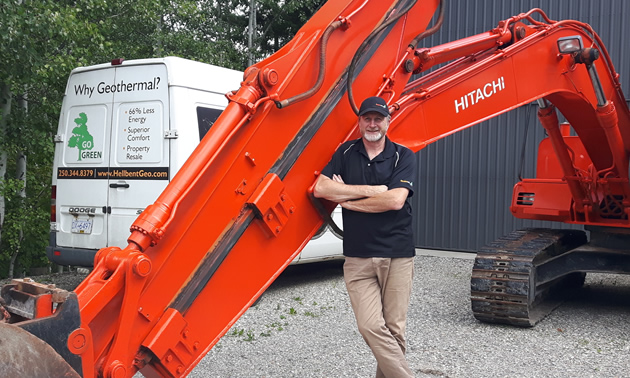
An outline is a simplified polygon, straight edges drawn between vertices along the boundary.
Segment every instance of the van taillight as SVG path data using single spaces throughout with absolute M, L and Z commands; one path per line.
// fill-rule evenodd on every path
M 56 222 L 56 185 L 53 185 L 51 189 L 51 212 L 50 221 L 52 222 Z
M 123 63 L 124 59 L 125 58 L 117 58 L 119 59 L 114 59 L 111 61 L 111 65 L 113 66 L 120 65 Z

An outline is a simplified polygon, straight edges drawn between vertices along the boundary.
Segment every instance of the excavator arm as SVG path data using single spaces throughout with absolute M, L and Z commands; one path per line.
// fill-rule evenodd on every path
M 601 43 L 587 25 L 572 21 L 551 22 L 538 10 L 512 18 L 487 33 L 430 49 L 418 48 L 419 42 L 442 22 L 444 9 L 438 0 L 349 0 L 327 2 L 287 45 L 275 54 L 246 70 L 240 89 L 228 95 L 230 104 L 161 196 L 133 223 L 128 247 L 102 249 L 96 256 L 93 272 L 51 312 L 14 324 L 49 344 L 81 376 L 129 377 L 139 370 L 146 376 L 185 376 L 283 270 L 323 223 L 308 193 L 317 176 L 339 144 L 356 136 L 356 104 L 367 96 L 379 95 L 387 99 L 394 114 L 390 130 L 391 139 L 417 150 L 434 141 L 513 108 L 538 99 L 545 107 L 540 113 L 553 145 L 547 180 L 557 182 L 571 194 L 543 216 L 512 206 L 515 214 L 543 218 L 551 215 L 569 222 L 591 221 L 596 215 L 603 184 L 624 207 L 628 199 L 627 154 L 630 141 L 628 115 L 614 70 Z M 36 292 L 22 282 L 3 288 L 3 297 L 53 303 L 45 287 Z M 558 39 L 579 36 L 584 47 L 597 46 L 602 58 L 558 53 Z M 563 113 L 578 134 L 578 142 L 563 143 L 568 137 L 559 133 L 553 105 Z M 599 71 L 601 91 L 597 91 L 587 65 Z M 411 76 L 440 64 L 447 64 L 410 83 Z M 437 8 L 441 9 L 435 28 L 426 29 Z M 540 13 L 545 21 L 535 21 L 531 14 Z M 628 216 L 613 220 L 626 226 Z M 587 156 L 578 162 L 577 150 Z M 44 330 L 60 330 L 52 337 Z

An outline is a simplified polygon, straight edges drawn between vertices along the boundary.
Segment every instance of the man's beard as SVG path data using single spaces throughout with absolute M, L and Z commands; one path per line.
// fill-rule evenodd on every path
M 384 136 L 385 135 L 384 132 L 379 131 L 378 134 L 377 134 L 373 132 L 371 133 L 365 132 L 364 137 L 368 142 L 377 142 L 381 140 Z

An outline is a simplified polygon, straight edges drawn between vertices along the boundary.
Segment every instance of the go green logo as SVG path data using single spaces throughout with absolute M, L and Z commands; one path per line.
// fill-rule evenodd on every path
M 73 148 L 77 148 L 79 151 L 78 161 L 81 161 L 85 150 L 91 150 L 94 146 L 93 137 L 88 131 L 87 123 L 88 119 L 87 115 L 83 112 L 79 114 L 79 117 L 74 120 L 77 126 L 72 131 L 72 135 L 68 142 L 68 147 Z M 89 153 L 87 157 L 91 157 Z

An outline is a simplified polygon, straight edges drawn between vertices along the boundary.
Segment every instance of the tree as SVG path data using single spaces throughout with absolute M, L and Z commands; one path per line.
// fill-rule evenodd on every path
M 43 250 L 46 243 L 50 185 L 50 169 L 52 157 L 52 126 L 58 118 L 59 101 L 50 99 L 62 97 L 64 87 L 61 77 L 67 76 L 67 71 L 76 64 L 77 59 L 73 54 L 81 54 L 83 43 L 99 39 L 94 26 L 76 21 L 81 10 L 56 1 L 5 0 L 0 7 L 0 54 L 3 58 L 3 64 L 0 68 L 0 87 L 2 91 L 1 126 L 4 132 L 0 136 L 0 153 L 4 158 L 0 189 L 4 213 L 0 215 L 2 236 L 0 254 L 0 262 L 17 263 L 26 269 L 32 261 L 43 260 Z M 28 152 L 32 169 L 27 173 L 20 171 L 20 176 L 16 177 L 17 167 L 24 167 L 25 159 L 24 152 Z M 27 113 L 26 92 L 32 101 Z M 13 274 L 12 269 L 8 269 L 9 276 Z
M 193 2 L 195 6 L 180 5 L 165 23 L 165 33 L 163 47 L 165 53 L 185 53 L 197 60 L 242 71 L 248 66 L 249 42 L 250 7 L 252 3 L 256 5 L 256 17 L 252 56 L 254 61 L 262 60 L 276 51 L 289 41 L 312 15 L 327 1 L 325 0 L 199 0 Z M 184 30 L 189 37 L 185 46 L 181 42 L 175 43 L 174 36 L 180 36 L 180 30 Z
M 273 0 L 258 0 L 257 16 L 258 32 L 258 48 L 259 58 L 264 58 L 270 55 L 292 39 L 298 31 L 326 1 L 324 0 L 287 0 L 278 2 Z

